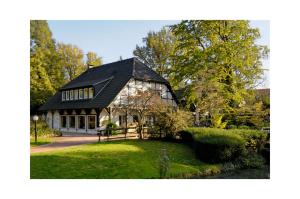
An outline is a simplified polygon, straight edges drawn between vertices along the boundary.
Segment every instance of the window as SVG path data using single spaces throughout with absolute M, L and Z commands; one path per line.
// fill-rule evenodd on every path
M 88 97 L 88 88 L 84 88 L 84 99 L 87 99 Z
M 76 90 L 78 89 L 74 90 L 74 99 L 77 100 L 78 98 L 78 90 Z
M 94 89 L 95 88 L 91 87 L 89 89 L 89 97 L 90 99 L 93 98 L 94 94 Z
M 81 129 L 85 129 L 85 116 L 78 116 L 78 128 Z
M 69 100 L 69 91 L 66 91 L 66 100 Z
M 75 128 L 75 116 L 69 116 L 69 128 Z
M 119 115 L 119 126 L 121 126 L 125 127 L 126 123 L 126 115 Z
M 79 89 L 79 99 L 83 99 L 83 89 Z
M 67 126 L 67 117 L 65 116 L 61 116 L 61 128 L 66 128 Z
M 138 116 L 137 115 L 133 115 L 133 122 L 138 122 Z
M 88 116 L 88 129 L 95 129 L 96 127 L 96 116 Z
M 62 101 L 65 101 L 66 97 L 65 91 L 62 91 Z
M 69 94 L 70 96 L 70 100 L 73 100 L 73 90 L 70 90 Z

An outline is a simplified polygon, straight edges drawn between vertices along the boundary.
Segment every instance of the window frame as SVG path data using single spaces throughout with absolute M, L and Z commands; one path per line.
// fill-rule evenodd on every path
M 66 101 L 69 101 L 69 90 L 67 90 L 66 93 Z
M 78 120 L 77 125 L 77 129 L 80 130 L 86 130 L 86 115 L 77 115 L 77 122 Z M 80 117 L 83 117 L 84 118 L 83 122 L 84 120 L 84 128 L 80 128 Z
M 90 130 L 95 130 L 97 127 L 97 122 L 96 118 L 97 120 L 96 115 L 87 115 L 86 119 L 87 117 L 87 129 Z M 90 126 L 90 120 L 89 119 L 90 117 L 94 117 L 95 121 L 94 122 L 94 128 L 90 128 L 89 124 Z
M 80 90 L 79 88 L 78 99 L 80 100 L 84 99 L 84 91 L 82 87 Z M 80 95 L 81 93 L 82 95 L 83 96 Z
M 68 119 L 69 123 L 68 124 L 68 128 L 75 129 L 76 129 L 76 116 L 74 115 L 68 115 Z M 74 117 L 74 126 L 72 127 L 70 126 L 71 122 L 71 117 Z
M 69 127 L 68 126 L 67 115 L 61 115 L 60 118 L 60 127 L 61 129 L 65 129 Z M 61 124 L 63 124 L 62 120 L 63 116 L 65 119 L 65 124 L 64 128 L 63 125 Z
M 89 87 L 88 90 L 88 98 L 91 99 L 94 97 L 94 88 L 93 87 Z M 90 92 L 91 91 L 93 92 Z
M 88 88 L 84 88 L 84 96 L 83 94 L 84 99 L 88 99 L 89 95 L 89 89 Z
M 74 92 L 75 91 L 71 90 L 69 92 L 69 97 L 70 101 L 74 99 L 74 94 L 73 96 Z
M 79 95 L 78 90 L 79 89 L 75 89 L 74 92 L 74 100 L 78 100 Z
M 62 101 L 65 101 L 66 100 L 66 96 L 65 91 L 62 91 Z

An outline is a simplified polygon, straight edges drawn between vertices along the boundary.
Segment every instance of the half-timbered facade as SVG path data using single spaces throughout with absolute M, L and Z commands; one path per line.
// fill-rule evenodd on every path
M 65 85 L 44 105 L 39 109 L 46 114 L 47 125 L 51 128 L 59 130 L 63 132 L 86 133 L 93 134 L 97 133 L 97 129 L 104 129 L 108 119 L 121 127 L 125 126 L 133 126 L 139 118 L 136 114 L 126 115 L 115 108 L 118 104 L 126 103 L 128 96 L 133 95 L 138 90 L 154 90 L 160 95 L 161 99 L 171 106 L 176 107 L 178 102 L 173 92 L 169 83 L 163 78 L 155 72 L 135 58 L 132 58 L 88 69 L 78 77 Z

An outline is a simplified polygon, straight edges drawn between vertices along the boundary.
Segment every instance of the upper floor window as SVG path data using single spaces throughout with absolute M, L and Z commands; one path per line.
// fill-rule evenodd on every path
M 87 99 L 92 99 L 94 96 L 95 91 L 93 87 L 86 87 L 88 88 L 84 88 L 71 90 L 62 91 L 62 101 L 76 100 Z
M 78 98 L 78 89 L 74 90 L 74 100 L 77 100 Z
M 65 101 L 66 97 L 65 91 L 62 91 L 62 101 Z
M 88 97 L 88 88 L 84 88 L 84 99 L 87 99 Z
M 70 96 L 70 100 L 73 100 L 73 90 L 70 90 L 69 94 Z
M 79 89 L 79 99 L 83 99 L 83 89 Z
M 95 88 L 91 87 L 89 89 L 89 98 L 93 98 L 94 94 L 94 89 Z
M 69 100 L 69 91 L 66 91 L 66 100 Z

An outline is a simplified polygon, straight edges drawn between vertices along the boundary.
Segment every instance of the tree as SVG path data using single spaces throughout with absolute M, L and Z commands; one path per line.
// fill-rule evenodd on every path
M 259 30 L 255 28 L 251 28 L 248 21 L 216 20 L 193 20 L 189 21 L 184 21 L 171 27 L 172 32 L 177 38 L 175 55 L 176 59 L 176 65 L 174 65 L 174 75 L 177 83 L 184 82 L 191 86 L 187 93 L 188 104 L 195 103 L 202 113 L 217 114 L 235 114 L 239 108 L 240 104 L 251 94 L 250 90 L 256 87 L 261 80 L 263 75 L 262 60 L 267 56 L 269 51 L 267 47 L 254 43 L 260 36 Z
M 158 32 L 149 32 L 147 37 L 143 38 L 143 42 L 145 43 L 145 46 L 136 46 L 136 48 L 133 52 L 134 55 L 138 57 L 141 61 L 162 76 L 167 79 L 169 79 L 171 75 L 173 62 L 172 58 L 173 52 L 174 54 L 176 40 L 173 34 L 166 28 L 164 28 Z
M 122 103 L 119 104 L 114 106 L 115 109 L 127 114 L 136 115 L 138 116 L 138 126 L 137 131 L 141 139 L 145 138 L 144 137 L 143 130 L 146 122 L 146 118 L 147 116 L 152 114 L 155 107 L 161 101 L 160 96 L 156 95 L 158 94 L 153 91 L 149 90 L 143 90 L 137 89 L 135 92 L 128 96 L 126 102 Z
M 58 43 L 57 48 L 58 53 L 60 60 L 60 65 L 63 71 L 66 83 L 67 82 L 71 80 L 72 80 L 82 73 L 85 69 L 86 71 L 85 65 L 83 59 L 83 52 L 81 49 L 74 45 L 61 43 Z
M 63 82 L 63 76 L 61 72 L 60 68 L 58 64 L 58 57 L 56 52 L 55 43 L 54 39 L 52 38 L 52 34 L 48 26 L 47 21 L 41 20 L 31 20 L 30 23 L 30 86 L 30 95 L 31 108 L 35 109 L 39 106 L 46 102 L 49 97 L 60 87 Z
M 93 66 L 93 67 L 102 65 L 103 64 L 102 59 L 102 58 L 98 56 L 95 52 L 88 52 L 87 55 L 87 60 L 86 64 L 89 66 Z

